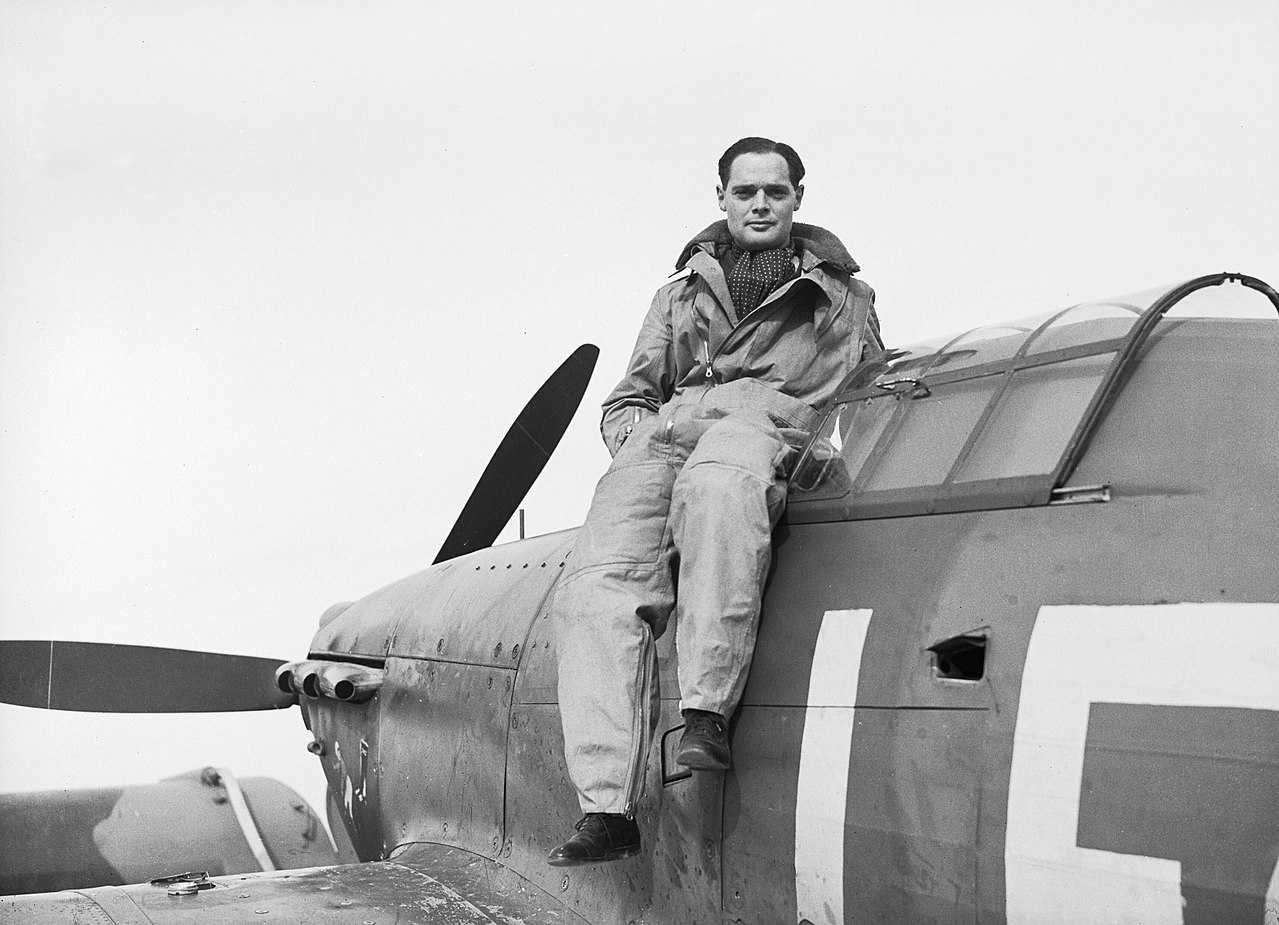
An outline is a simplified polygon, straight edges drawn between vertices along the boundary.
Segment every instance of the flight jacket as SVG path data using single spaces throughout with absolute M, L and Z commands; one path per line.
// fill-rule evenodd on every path
M 670 403 L 714 401 L 721 408 L 747 407 L 765 411 L 779 427 L 806 431 L 815 424 L 818 410 L 833 396 L 837 387 L 867 351 L 883 349 L 872 288 L 852 275 L 860 269 L 838 238 L 821 227 L 799 223 L 792 225 L 798 275 L 767 296 L 759 306 L 735 324 L 725 275 L 716 256 L 717 248 L 731 242 L 726 222 L 720 219 L 692 238 L 679 254 L 674 278 L 657 291 L 643 322 L 625 375 L 604 402 L 601 432 L 610 453 L 615 453 L 636 422 Z

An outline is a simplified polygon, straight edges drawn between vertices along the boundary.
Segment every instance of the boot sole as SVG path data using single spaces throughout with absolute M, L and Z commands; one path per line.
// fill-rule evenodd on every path
M 546 863 L 550 866 L 562 867 L 579 866 L 587 866 L 600 863 L 624 859 L 638 855 L 641 849 L 639 844 L 621 848 L 613 849 L 599 857 L 575 859 L 571 858 L 548 858 Z
M 731 769 L 731 759 L 723 760 L 717 759 L 703 751 L 694 749 L 677 752 L 675 760 L 681 765 L 694 770 L 711 771 L 725 771 Z

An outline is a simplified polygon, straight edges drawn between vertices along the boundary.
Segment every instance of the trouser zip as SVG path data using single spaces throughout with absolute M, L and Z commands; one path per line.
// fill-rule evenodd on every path
M 643 783 L 649 739 L 649 729 L 650 723 L 649 688 L 652 681 L 650 675 L 650 647 L 654 644 L 651 636 L 646 633 L 645 643 L 641 646 L 640 667 L 638 675 L 637 707 L 634 718 L 636 723 L 632 739 L 631 763 L 625 788 L 626 800 L 622 813 L 629 819 L 633 819 Z

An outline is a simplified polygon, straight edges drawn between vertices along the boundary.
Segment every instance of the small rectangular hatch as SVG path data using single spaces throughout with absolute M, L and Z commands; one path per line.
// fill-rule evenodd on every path
M 932 669 L 933 677 L 940 680 L 978 682 L 984 678 L 987 637 L 985 633 L 966 633 L 944 639 L 926 648 L 932 655 Z

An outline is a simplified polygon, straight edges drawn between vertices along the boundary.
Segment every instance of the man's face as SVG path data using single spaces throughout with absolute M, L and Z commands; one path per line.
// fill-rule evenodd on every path
M 720 209 L 726 213 L 728 228 L 736 245 L 747 250 L 764 250 L 782 246 L 789 240 L 794 212 L 799 208 L 803 194 L 803 186 L 791 186 L 786 160 L 778 153 L 744 153 L 736 157 L 731 165 L 726 188 L 716 186 Z

